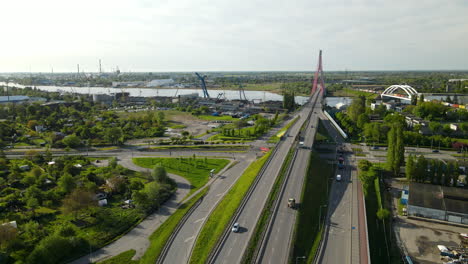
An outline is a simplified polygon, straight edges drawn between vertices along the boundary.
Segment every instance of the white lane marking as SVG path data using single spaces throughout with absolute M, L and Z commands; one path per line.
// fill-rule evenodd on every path
M 186 243 L 195 238 L 195 236 L 191 236 L 193 237 L 190 237 L 183 241 Z
M 197 223 L 204 220 L 206 217 L 202 217 L 204 218 L 201 218 L 197 220 L 194 221 L 194 223 Z

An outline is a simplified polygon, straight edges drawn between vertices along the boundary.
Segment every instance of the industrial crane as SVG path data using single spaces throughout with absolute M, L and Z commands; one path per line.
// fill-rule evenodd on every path
M 195 72 L 195 73 L 200 80 L 201 82 L 201 86 L 203 93 L 203 97 L 206 98 L 210 98 L 210 97 L 207 90 L 205 80 L 206 76 L 207 77 L 206 75 L 202 77 L 199 73 Z
M 248 99 L 246 97 L 245 92 L 244 90 L 241 82 L 239 82 L 239 89 L 240 101 L 248 101 Z

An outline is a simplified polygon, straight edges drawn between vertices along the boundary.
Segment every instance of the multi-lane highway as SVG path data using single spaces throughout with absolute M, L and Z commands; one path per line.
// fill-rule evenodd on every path
M 307 121 L 312 110 L 313 105 L 310 103 L 303 107 L 300 113 L 300 120 L 293 125 L 289 131 L 290 137 L 286 137 L 277 147 L 278 149 L 275 154 L 271 159 L 269 165 L 261 176 L 261 180 L 247 200 L 245 204 L 241 209 L 236 221 L 240 224 L 240 232 L 236 233 L 230 232 L 221 243 L 221 247 L 214 255 L 214 263 L 239 263 L 241 260 L 263 208 L 276 178 L 279 172 L 287 154 L 295 139 L 295 135 L 297 135 L 303 123 Z M 311 103 L 320 94 L 316 93 L 312 98 Z
M 338 170 L 335 175 L 339 173 L 342 177 L 341 181 L 334 180 L 330 192 L 327 217 L 325 223 L 325 233 L 323 238 L 323 242 L 318 254 L 317 263 L 368 263 L 367 240 L 367 227 L 365 223 L 365 214 L 362 196 L 362 191 L 359 187 L 359 183 L 357 176 L 355 158 L 352 154 L 351 148 L 347 144 L 343 143 L 343 139 L 336 131 L 329 122 L 323 122 L 330 135 L 336 139 L 339 145 L 342 145 L 345 151 L 343 155 L 345 164 L 344 170 Z M 320 117 L 326 121 L 327 117 L 323 115 Z
M 292 235 L 293 234 L 297 211 L 286 206 L 289 198 L 294 198 L 300 204 L 300 197 L 312 148 L 318 124 L 318 113 L 322 111 L 322 106 L 319 99 L 313 108 L 313 112 L 302 134 L 305 148 L 299 148 L 296 157 L 293 161 L 292 168 L 285 183 L 284 190 L 278 199 L 279 204 L 278 208 L 273 212 L 271 225 L 268 228 L 264 241 L 257 259 L 259 263 L 288 263 L 288 260 Z
M 255 158 L 255 156 L 249 155 L 239 160 L 239 163 L 234 166 L 218 177 L 212 184 L 209 191 L 203 199 L 203 200 L 185 222 L 169 246 L 167 253 L 162 258 L 164 263 L 187 263 L 189 259 L 190 253 L 198 234 L 206 219 L 217 203 L 237 180 L 242 174 L 242 173 Z

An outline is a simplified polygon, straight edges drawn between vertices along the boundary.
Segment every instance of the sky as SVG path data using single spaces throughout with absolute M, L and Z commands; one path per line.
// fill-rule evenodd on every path
M 392 70 L 468 70 L 468 0 L 287 0 L 122 0 L 83 0 L 77 1 L 49 0 L 20 0 L 16 1 L 0 0 L 0 33 L 0 72 L 52 72 L 76 72 L 78 63 L 85 72 L 98 72 L 98 60 L 102 59 L 103 71 L 112 71 L 117 65 L 123 72 L 158 71 L 311 71 L 316 70 L 319 50 L 323 49 L 323 66 L 325 71 Z

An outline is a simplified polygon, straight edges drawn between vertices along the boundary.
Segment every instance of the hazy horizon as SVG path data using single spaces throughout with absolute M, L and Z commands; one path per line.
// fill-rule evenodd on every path
M 73 3 L 56 0 L 8 2 L 1 4 L 4 11 L 0 17 L 0 24 L 7 25 L 2 33 L 6 40 L 0 43 L 0 73 L 30 72 L 57 73 L 77 72 L 77 63 L 83 72 L 99 72 L 98 60 L 102 58 L 102 67 L 105 72 L 113 71 L 118 66 L 122 72 L 221 72 L 314 71 L 317 65 L 318 51 L 323 50 L 324 71 L 468 71 L 468 2 L 463 0 L 450 0 L 442 3 L 435 0 L 420 2 L 399 0 L 391 1 L 358 0 L 346 2 L 335 0 L 299 0 L 292 3 L 278 0 L 268 1 L 212 1 L 202 0 L 195 2 L 189 0 L 171 1 L 127 1 L 123 0 L 107 1 L 97 1 L 85 0 Z

